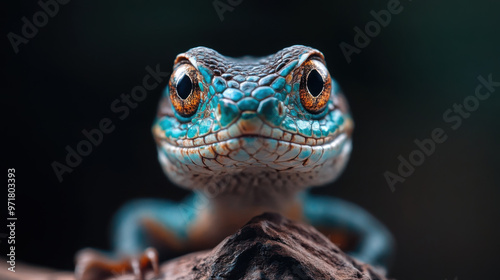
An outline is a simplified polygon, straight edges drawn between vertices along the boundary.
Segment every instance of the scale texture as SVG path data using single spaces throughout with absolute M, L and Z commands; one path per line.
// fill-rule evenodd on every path
M 306 110 L 300 100 L 299 88 L 304 69 L 301 64 L 312 59 L 325 63 L 321 52 L 305 46 L 294 46 L 282 50 L 273 55 L 262 58 L 228 58 L 208 48 L 198 47 L 179 55 L 175 61 L 176 65 L 191 63 L 201 75 L 198 85 L 201 91 L 201 101 L 195 114 L 187 119 L 176 113 L 168 97 L 172 93 L 167 87 L 153 131 L 158 143 L 161 163 L 170 179 L 179 185 L 193 189 L 198 189 L 209 185 L 223 193 L 247 192 L 253 195 L 263 188 L 268 192 L 293 192 L 309 186 L 321 185 L 334 180 L 344 165 L 350 150 L 350 135 L 353 128 L 353 122 L 347 110 L 347 106 L 336 82 L 332 80 L 331 95 L 324 110 L 319 113 L 312 113 Z

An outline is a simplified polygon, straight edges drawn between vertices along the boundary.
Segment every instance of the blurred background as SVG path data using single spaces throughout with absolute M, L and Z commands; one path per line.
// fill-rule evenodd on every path
M 179 200 L 188 193 L 172 185 L 163 174 L 157 161 L 156 150 L 150 129 L 161 92 L 167 80 L 155 89 L 122 121 L 111 110 L 111 104 L 139 84 L 147 73 L 146 66 L 160 65 L 161 71 L 170 71 L 176 54 L 200 45 L 210 47 L 227 56 L 268 55 L 293 44 L 303 44 L 317 48 L 325 54 L 329 69 L 346 93 L 356 125 L 352 157 L 346 171 L 337 182 L 313 192 L 344 198 L 365 208 L 387 225 L 397 240 L 397 255 L 389 275 L 398 279 L 484 279 L 498 276 L 494 268 L 500 260 L 500 200 L 499 175 L 500 159 L 498 114 L 500 101 L 500 87 L 486 100 L 480 102 L 455 131 L 452 127 L 458 120 L 446 122 L 442 115 L 457 104 L 470 100 L 479 84 L 478 75 L 500 82 L 500 1 L 401 1 L 398 6 L 396 1 L 241 1 L 232 6 L 226 1 L 118 1 L 74 0 L 63 4 L 31 38 L 20 39 L 12 35 L 23 36 L 23 16 L 33 23 L 33 15 L 43 8 L 35 1 L 6 1 L 2 10 L 2 77 L 3 131 L 2 168 L 16 168 L 17 198 L 16 260 L 71 271 L 75 252 L 84 247 L 110 249 L 109 223 L 115 211 L 125 202 L 135 198 L 158 197 Z M 81 163 L 59 181 L 51 165 L 55 160 L 64 164 L 67 145 L 74 147 L 85 138 L 81 131 L 97 128 L 102 118 L 110 118 L 116 127 Z M 434 128 L 443 128 L 448 138 L 403 182 L 398 182 L 392 191 L 383 175 L 387 171 L 397 174 L 399 154 L 406 158 L 416 147 L 414 140 L 429 138 Z M 392 15 L 389 23 L 370 38 L 370 42 L 349 56 L 350 64 L 339 45 L 343 42 L 356 48 L 354 27 L 362 29 L 375 18 L 371 12 L 386 10 L 395 4 L 400 12 Z M 227 5 L 221 19 L 213 3 L 220 7 Z M 6 203 L 0 203 L 2 219 L 6 214 Z M 1 253 L 6 252 L 6 241 L 2 238 Z

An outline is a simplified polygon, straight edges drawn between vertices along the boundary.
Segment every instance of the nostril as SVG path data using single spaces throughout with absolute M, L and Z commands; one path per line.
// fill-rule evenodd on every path
M 273 126 L 280 126 L 284 118 L 288 111 L 285 107 L 283 102 L 280 101 L 276 98 L 268 98 L 262 101 L 261 101 L 257 110 L 257 113 L 264 121 Z
M 240 115 L 240 111 L 238 107 L 234 102 L 226 100 L 222 99 L 224 100 L 220 100 L 216 111 L 220 117 L 219 123 L 220 122 L 221 127 L 226 127 L 235 121 L 239 116 Z
M 284 113 L 284 109 L 283 104 L 282 102 L 279 102 L 278 107 L 278 113 L 281 117 Z
M 216 110 L 215 114 L 215 118 L 219 121 L 220 121 L 221 115 L 221 108 L 220 104 L 218 104 Z

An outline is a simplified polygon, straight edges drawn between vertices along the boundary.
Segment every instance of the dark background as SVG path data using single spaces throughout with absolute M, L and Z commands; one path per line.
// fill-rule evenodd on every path
M 169 183 L 159 166 L 150 129 L 164 82 L 122 121 L 109 109 L 112 102 L 142 82 L 146 66 L 160 64 L 162 71 L 170 71 L 175 55 L 198 45 L 211 47 L 228 56 L 267 55 L 294 44 L 305 44 L 319 49 L 325 54 L 330 71 L 344 89 L 351 106 L 356 125 L 352 158 L 344 174 L 336 183 L 314 192 L 337 196 L 356 203 L 367 209 L 387 225 L 397 239 L 397 256 L 390 275 L 398 279 L 483 279 L 497 277 L 500 244 L 499 131 L 498 117 L 500 87 L 454 131 L 443 119 L 444 112 L 474 93 L 480 75 L 500 82 L 500 5 L 498 1 L 400 1 L 404 11 L 392 17 L 390 24 L 348 63 L 339 48 L 341 42 L 353 44 L 354 26 L 362 28 L 373 19 L 369 11 L 386 9 L 388 1 L 244 1 L 220 20 L 211 1 L 92 1 L 74 0 L 67 4 L 15 54 L 7 38 L 7 32 L 21 33 L 23 15 L 30 19 L 40 8 L 35 1 L 8 1 L 8 7 L 2 8 L 3 60 L 1 89 L 3 122 L 3 170 L 16 167 L 17 201 L 16 255 L 18 260 L 59 269 L 73 269 L 73 253 L 86 246 L 109 249 L 109 222 L 114 212 L 127 200 L 143 197 L 161 197 L 179 200 L 187 193 Z M 84 137 L 80 131 L 97 128 L 100 119 L 110 117 L 117 127 L 60 183 L 51 168 L 52 161 L 64 162 L 66 144 L 74 147 Z M 384 171 L 397 172 L 398 154 L 406 157 L 415 148 L 414 139 L 430 138 L 432 129 L 442 127 L 449 136 L 404 183 L 398 183 L 392 193 L 383 176 Z M 6 254 L 6 242 L 1 242 L 2 257 Z

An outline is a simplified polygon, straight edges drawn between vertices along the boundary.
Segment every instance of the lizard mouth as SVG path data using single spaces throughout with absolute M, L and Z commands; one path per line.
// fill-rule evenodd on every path
M 295 169 L 303 171 L 312 169 L 312 168 L 336 157 L 341 154 L 344 146 L 350 139 L 347 133 L 338 133 L 336 135 L 323 140 L 322 144 L 314 143 L 314 145 L 278 139 L 260 135 L 241 135 L 223 141 L 202 145 L 186 147 L 182 147 L 174 145 L 164 140 L 159 143 L 160 157 L 160 162 L 168 161 L 176 165 L 180 168 L 199 171 L 203 173 L 212 173 L 215 171 L 221 171 L 228 172 L 229 168 L 238 169 L 256 167 L 266 167 L 281 171 L 286 170 Z
M 348 160 L 351 148 L 351 139 L 347 133 L 340 133 L 330 142 L 313 146 L 265 137 L 258 135 L 248 135 L 236 137 L 220 142 L 193 147 L 179 147 L 164 141 L 158 142 L 159 160 L 165 173 L 173 183 L 187 188 L 200 190 L 213 189 L 218 193 L 246 193 L 250 195 L 255 192 L 265 196 L 270 195 L 275 192 L 284 193 L 294 190 L 299 190 L 306 186 L 319 186 L 332 181 L 338 177 Z

